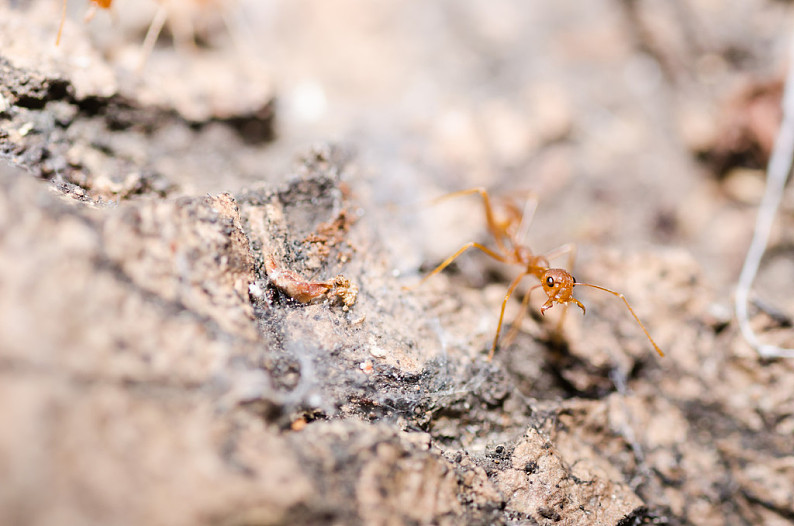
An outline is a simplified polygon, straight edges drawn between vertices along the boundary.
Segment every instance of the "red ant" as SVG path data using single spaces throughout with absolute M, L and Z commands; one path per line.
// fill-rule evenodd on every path
M 523 298 L 519 317 L 527 307 L 531 292 L 538 288 L 542 288 L 548 298 L 540 309 L 541 315 L 556 304 L 566 305 L 572 303 L 586 312 L 585 306 L 573 296 L 573 288 L 578 285 L 590 287 L 607 292 L 621 299 L 660 356 L 664 354 L 655 342 L 623 294 L 601 286 L 577 281 L 567 270 L 560 268 L 550 268 L 550 260 L 565 254 L 569 254 L 569 267 L 573 260 L 574 248 L 573 244 L 566 244 L 544 255 L 534 255 L 529 248 L 519 242 L 526 226 L 527 212 L 522 213 L 514 203 L 506 203 L 502 216 L 495 215 L 488 192 L 482 188 L 474 188 L 452 193 L 442 197 L 436 201 L 477 193 L 482 196 L 488 228 L 496 245 L 496 251 L 476 242 L 469 242 L 445 260 L 413 287 L 418 287 L 431 277 L 442 271 L 464 252 L 471 248 L 476 248 L 496 260 L 504 263 L 521 265 L 524 269 L 510 284 L 503 300 L 497 329 L 487 360 L 491 361 L 496 349 L 501 331 L 506 305 L 513 292 L 525 276 L 530 275 L 538 279 L 540 283 L 530 288 Z M 530 198 L 527 203 L 532 203 L 533 212 L 536 199 Z

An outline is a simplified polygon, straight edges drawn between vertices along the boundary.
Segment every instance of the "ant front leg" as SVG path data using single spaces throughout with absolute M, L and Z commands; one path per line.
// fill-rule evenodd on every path
M 522 300 L 518 313 L 512 323 L 510 331 L 504 339 L 504 344 L 509 345 L 516 337 L 520 329 L 521 322 L 528 308 L 531 295 L 531 293 L 542 286 L 538 284 L 530 288 L 525 294 Z
M 515 278 L 508 288 L 501 307 L 500 315 L 498 324 L 491 349 L 487 358 L 487 361 L 491 361 L 495 352 L 500 334 L 507 302 L 520 282 L 529 273 L 525 271 Z M 528 297 L 530 293 L 528 291 L 526 297 Z

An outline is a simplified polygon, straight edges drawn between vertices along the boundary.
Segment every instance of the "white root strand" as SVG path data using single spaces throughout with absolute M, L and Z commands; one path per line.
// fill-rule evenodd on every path
M 754 232 L 737 285 L 735 295 L 735 311 L 742 336 L 763 358 L 794 358 L 794 349 L 780 347 L 775 345 L 762 343 L 751 326 L 748 311 L 749 298 L 753 282 L 757 274 L 761 260 L 766 250 L 772 225 L 787 181 L 791 171 L 794 158 L 794 38 L 789 51 L 789 64 L 782 102 L 783 118 L 767 168 L 767 179 L 765 191 L 760 204 Z

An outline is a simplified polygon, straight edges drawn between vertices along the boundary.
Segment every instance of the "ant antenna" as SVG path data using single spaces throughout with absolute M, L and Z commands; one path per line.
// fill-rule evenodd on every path
M 575 282 L 574 285 L 579 285 L 586 286 L 607 292 L 619 298 L 623 301 L 630 312 L 639 325 L 654 348 L 661 357 L 665 356 L 662 351 L 653 339 L 650 334 L 633 309 L 623 294 L 604 287 L 592 284 L 586 283 Z

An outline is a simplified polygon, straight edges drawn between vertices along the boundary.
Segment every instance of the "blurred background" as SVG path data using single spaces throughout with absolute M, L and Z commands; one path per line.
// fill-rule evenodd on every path
M 661 246 L 686 247 L 705 268 L 708 278 L 727 295 L 740 267 L 764 181 L 762 171 L 780 114 L 777 108 L 791 24 L 791 5 L 783 1 L 646 0 L 526 2 L 508 0 L 416 2 L 238 0 L 234 2 L 118 0 L 84 24 L 87 2 L 71 0 L 59 53 L 72 62 L 87 61 L 80 51 L 84 33 L 111 69 L 112 88 L 157 102 L 168 101 L 189 118 L 200 119 L 274 98 L 274 138 L 263 147 L 236 148 L 233 156 L 197 163 L 191 173 L 182 162 L 175 177 L 184 193 L 235 191 L 258 181 L 279 179 L 301 146 L 331 139 L 355 150 L 376 203 L 400 207 L 387 209 L 392 220 L 415 232 L 416 255 L 406 248 L 405 269 L 450 253 L 463 242 L 483 236 L 483 224 L 475 198 L 445 205 L 435 212 L 422 204 L 443 193 L 483 185 L 496 195 L 532 189 L 541 199 L 529 236 L 534 251 L 543 252 L 566 242 L 576 242 L 585 261 L 594 250 L 615 249 L 622 253 Z M 163 5 L 168 12 L 164 30 L 140 72 L 136 69 L 147 29 Z M 49 44 L 58 21 L 56 0 L 36 0 L 30 12 L 46 20 L 37 34 Z M 223 156 L 225 139 L 220 131 L 202 139 L 205 148 Z M 102 90 L 102 79 L 86 65 L 94 90 Z M 178 170 L 165 158 L 154 165 L 163 172 Z M 172 151 L 182 144 L 172 138 Z

